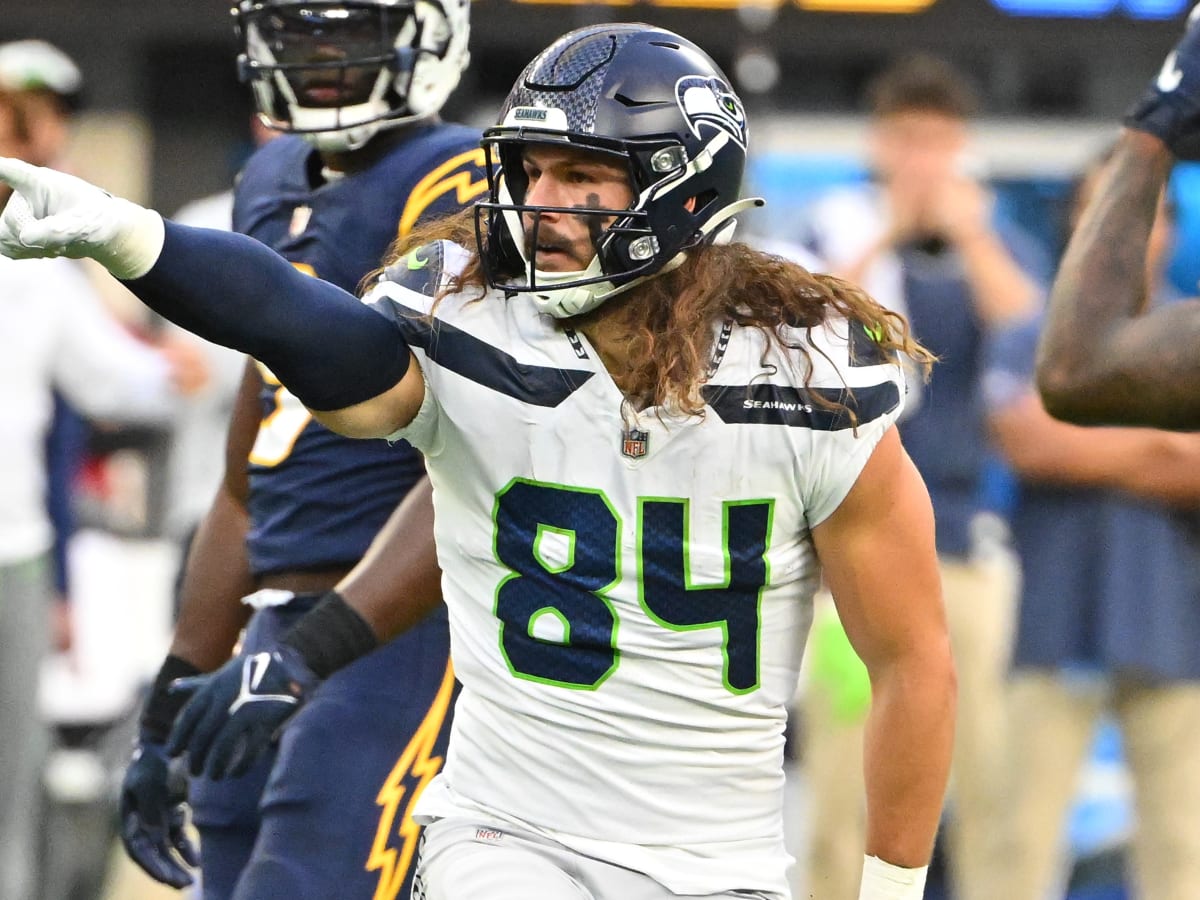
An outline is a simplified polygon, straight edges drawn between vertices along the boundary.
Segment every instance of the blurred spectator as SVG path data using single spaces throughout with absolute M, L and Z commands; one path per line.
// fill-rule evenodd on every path
M 77 109 L 81 101 L 83 82 L 79 69 L 67 55 L 51 44 L 38 40 L 21 40 L 0 45 L 0 89 L 19 95 L 26 123 L 26 159 L 38 165 L 61 168 L 69 136 L 70 114 Z
M 999 818 L 1004 866 L 996 872 L 995 900 L 1042 900 L 1058 887 L 1065 868 L 1063 837 L 1080 770 L 1101 712 L 1112 711 L 1120 725 L 1135 787 L 1137 821 L 1132 853 L 1137 896 L 1157 900 L 1200 898 L 1200 708 L 1200 502 L 1200 437 L 1144 429 L 1084 428 L 1057 422 L 1045 412 L 1032 381 L 1040 319 L 997 336 L 987 382 L 991 424 L 999 445 L 1018 476 L 1020 491 L 1011 526 L 1023 573 L 1009 712 L 1010 746 L 1005 815 Z M 1147 278 L 1157 302 L 1171 302 L 1163 278 L 1173 214 L 1164 201 L 1150 240 Z M 1099 176 L 1098 166 L 1082 183 L 1077 209 L 1081 208 Z
M 25 131 L 25 157 L 34 164 L 66 170 L 71 169 L 67 156 L 74 114 L 82 107 L 83 78 L 74 61 L 58 48 L 42 40 L 23 40 L 0 44 L 0 90 L 6 90 L 20 109 Z M 47 439 L 47 503 L 55 532 L 54 558 L 56 587 L 64 603 L 68 598 L 67 547 L 76 523 L 75 494 L 93 428 L 56 390 L 54 415 Z M 213 371 L 212 360 L 197 347 L 197 340 L 178 331 L 164 342 L 163 350 L 173 357 L 181 377 L 188 369 L 189 393 L 194 390 L 197 404 L 203 403 L 202 396 L 211 392 L 201 385 Z M 55 643 L 64 650 L 70 643 L 70 616 L 64 604 L 57 606 Z
M 6 413 L 0 421 L 0 605 L 0 772 L 0 900 L 27 900 L 32 896 L 34 847 L 38 826 L 39 777 L 47 736 L 35 706 L 40 661 L 47 647 L 49 607 L 54 594 L 50 572 L 51 527 L 45 504 L 45 435 L 52 413 L 52 387 L 89 416 L 125 421 L 164 421 L 173 409 L 175 376 L 187 376 L 191 365 L 185 360 L 179 369 L 125 332 L 100 303 L 77 265 L 67 260 L 21 261 L 0 260 L 0 402 Z M 22 105 L 10 94 L 0 93 L 0 155 L 26 157 L 29 133 Z
M 956 898 L 975 900 L 988 888 L 992 855 L 989 840 L 1003 798 L 998 795 L 996 775 L 1001 770 L 996 736 L 1002 732 L 1003 676 L 1012 628 L 1015 588 L 1011 564 L 1003 556 L 981 552 L 974 531 L 980 513 L 984 468 L 989 454 L 981 394 L 984 340 L 990 330 L 1034 312 L 1042 297 L 1038 248 L 1030 239 L 994 217 L 991 194 L 973 170 L 968 123 L 976 102 L 962 75 L 934 57 L 913 57 L 894 64 L 871 84 L 869 146 L 873 183 L 840 188 L 819 199 L 806 211 L 805 242 L 832 271 L 861 285 L 881 303 L 907 316 L 917 339 L 940 358 L 925 389 L 910 383 L 910 404 L 917 407 L 899 427 L 908 451 L 929 488 L 937 519 L 945 604 L 959 673 L 959 706 L 951 791 L 949 845 Z M 811 760 L 851 761 L 838 772 L 814 776 L 814 810 L 823 817 L 814 822 L 808 885 L 817 897 L 841 898 L 856 896 L 858 855 L 862 853 L 862 785 L 854 763 L 840 753 L 826 752 L 820 742 L 861 743 L 858 722 L 808 721 L 805 733 Z M 839 706 L 814 699 L 810 716 Z M 837 789 L 841 799 L 830 801 L 819 792 Z M 835 781 L 856 778 L 852 789 Z
M 69 137 L 69 117 L 79 107 L 83 77 L 74 62 L 57 47 L 40 40 L 23 40 L 0 44 L 0 86 L 20 108 L 27 159 L 39 165 L 62 167 Z M 46 504 L 54 531 L 53 558 L 54 585 L 59 599 L 54 608 L 53 645 L 60 650 L 67 650 L 71 640 L 70 616 L 66 604 L 69 593 L 67 546 L 75 528 L 76 518 L 72 501 L 73 487 L 83 462 L 90 429 L 83 417 L 67 403 L 58 391 L 53 391 L 54 410 L 46 439 Z

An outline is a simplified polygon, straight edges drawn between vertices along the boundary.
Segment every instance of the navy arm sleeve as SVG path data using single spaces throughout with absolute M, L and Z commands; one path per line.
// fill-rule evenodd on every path
M 335 285 L 302 273 L 266 245 L 240 234 L 180 225 L 167 221 L 164 247 L 154 267 L 143 277 L 124 284 L 148 306 L 166 318 L 207 340 L 242 351 L 263 363 L 306 406 L 317 411 L 341 409 L 372 398 L 390 389 L 404 377 L 411 360 L 408 346 L 393 320 Z

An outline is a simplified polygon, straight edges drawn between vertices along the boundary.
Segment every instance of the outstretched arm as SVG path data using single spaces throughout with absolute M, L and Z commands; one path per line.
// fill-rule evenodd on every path
M 1114 423 L 1184 429 L 1200 428 L 1200 303 L 1187 302 L 1164 305 L 1144 315 L 1147 245 L 1162 191 L 1174 160 L 1170 151 L 1156 136 L 1129 129 L 1123 133 L 1100 186 L 1088 204 L 1071 239 L 1051 293 L 1046 323 L 1039 349 L 1036 380 L 1047 410 L 1055 417 L 1082 424 Z
M 393 322 L 339 287 L 302 273 L 265 245 L 237 233 L 187 227 L 167 222 L 162 249 L 153 266 L 143 275 L 125 284 L 152 309 L 186 329 L 216 343 L 242 350 L 263 363 L 326 424 L 339 424 L 353 436 L 384 436 L 412 419 L 423 397 L 423 386 L 407 345 Z M 392 388 L 414 373 L 419 376 L 405 383 L 411 390 L 393 397 Z
M 891 872 L 895 877 L 912 877 L 909 890 L 893 896 L 919 898 L 940 815 L 949 769 L 955 717 L 956 681 L 943 608 L 934 541 L 933 515 L 927 491 L 892 426 L 880 442 L 848 495 L 833 514 L 813 529 L 814 543 L 846 633 L 870 674 L 873 704 L 866 728 L 867 855 L 878 859 L 864 870 L 865 881 L 881 863 L 916 872 Z
M 208 340 L 246 352 L 268 366 L 327 426 L 353 437 L 383 436 L 410 422 L 423 398 L 424 383 L 396 323 L 334 285 L 301 274 L 270 248 L 244 235 L 167 223 L 156 213 L 110 195 L 71 175 L 0 157 L 0 179 L 17 190 L 0 217 L 0 253 L 17 259 L 64 255 L 97 259 L 157 313 Z

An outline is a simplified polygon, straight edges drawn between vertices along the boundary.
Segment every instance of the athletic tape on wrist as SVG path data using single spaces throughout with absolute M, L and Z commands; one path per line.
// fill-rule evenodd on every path
M 922 900 L 928 870 L 928 866 L 916 868 L 906 868 L 894 865 L 874 856 L 866 856 L 864 862 L 859 900 Z

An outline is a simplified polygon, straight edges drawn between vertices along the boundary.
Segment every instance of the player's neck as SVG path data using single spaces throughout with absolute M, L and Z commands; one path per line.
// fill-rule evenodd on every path
M 597 352 L 606 369 L 616 380 L 627 368 L 627 353 L 629 330 L 623 324 L 609 318 L 589 323 L 580 329 Z
M 638 322 L 643 318 L 641 311 L 643 292 L 635 288 L 612 299 L 588 314 L 579 318 L 574 327 L 586 336 L 589 342 L 599 355 L 601 361 L 616 384 L 627 394 L 636 393 L 635 386 L 628 383 L 629 357 L 629 344 Z

